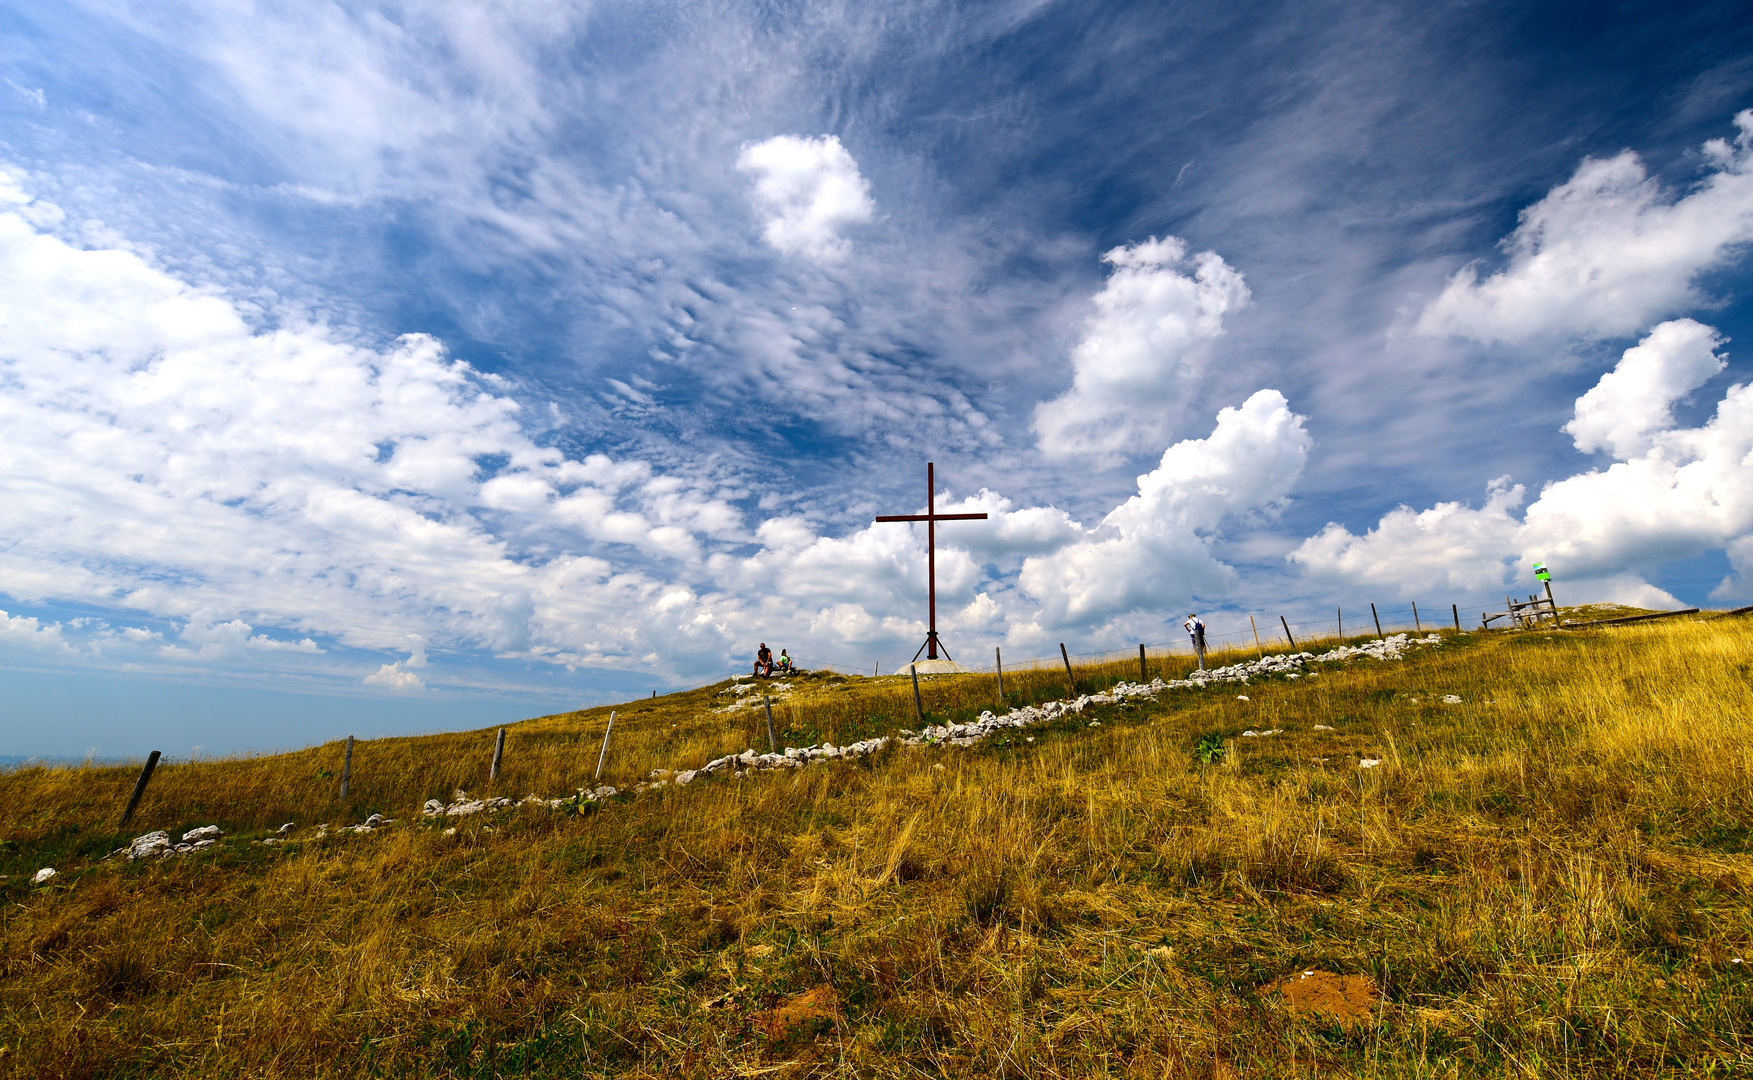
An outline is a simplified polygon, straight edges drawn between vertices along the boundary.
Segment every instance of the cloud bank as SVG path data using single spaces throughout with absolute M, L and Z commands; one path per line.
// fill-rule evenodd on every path
M 125 248 L 83 249 L 45 229 L 58 215 L 11 184 L 0 220 L 0 457 L 0 497 L 10 510 L 0 528 L 0 594 L 28 599 L 78 603 L 170 622 L 167 629 L 104 626 L 83 635 L 83 648 L 160 664 L 317 662 L 328 644 L 406 657 L 358 668 L 355 683 L 386 692 L 421 692 L 440 670 L 433 654 L 479 651 L 567 666 L 635 665 L 676 674 L 718 671 L 763 626 L 811 635 L 827 653 L 895 650 L 923 632 L 924 530 L 889 523 L 829 536 L 809 516 L 780 513 L 749 527 L 735 481 L 706 482 L 603 453 L 574 458 L 532 436 L 538 424 L 511 384 L 451 356 L 435 338 L 417 334 L 369 346 L 322 324 L 261 327 L 226 295 L 191 287 Z M 1035 644 L 1047 634 L 1218 593 L 1235 575 L 1210 549 L 1226 523 L 1273 514 L 1299 477 L 1312 443 L 1282 394 L 1265 389 L 1219 414 L 1210 436 L 1171 445 L 1132 497 L 1089 530 L 1055 506 L 1019 506 L 988 488 L 944 506 L 989 511 L 991 520 L 940 529 L 938 582 L 946 629 Z M 1209 320 L 1246 290 L 1213 255 L 1190 282 L 1193 310 Z M 59 625 L 12 621 L 7 634 L 34 649 L 69 647 Z M 1151 275 L 1174 245 L 1157 244 L 1117 262 Z
M 1722 338 L 1712 329 L 1687 318 L 1659 324 L 1576 402 L 1573 419 L 1565 426 L 1579 451 L 1607 453 L 1614 464 L 1548 483 L 1519 519 L 1514 514 L 1525 493 L 1506 478 L 1495 480 L 1481 508 L 1446 502 L 1420 513 L 1402 505 L 1361 537 L 1333 522 L 1288 556 L 1316 580 L 1347 583 L 1392 582 L 1404 597 L 1438 584 L 1478 591 L 1529 578 L 1526 568 L 1534 559 L 1546 562 L 1569 584 L 1566 597 L 1678 606 L 1677 601 L 1631 572 L 1632 568 L 1727 548 L 1738 574 L 1719 585 L 1719 598 L 1743 593 L 1753 522 L 1753 389 L 1738 383 L 1727 388 L 1707 423 L 1697 428 L 1675 428 L 1669 405 L 1723 371 Z

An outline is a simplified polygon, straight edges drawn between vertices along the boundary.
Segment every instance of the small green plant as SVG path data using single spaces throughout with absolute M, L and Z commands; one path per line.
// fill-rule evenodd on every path
M 1215 733 L 1210 733 L 1201 737 L 1195 745 L 1193 752 L 1195 757 L 1202 766 L 1208 766 L 1225 755 L 1224 741 L 1221 736 Z
M 561 801 L 558 807 L 559 811 L 565 814 L 583 816 L 594 812 L 600 808 L 599 802 L 581 790 L 570 797 Z

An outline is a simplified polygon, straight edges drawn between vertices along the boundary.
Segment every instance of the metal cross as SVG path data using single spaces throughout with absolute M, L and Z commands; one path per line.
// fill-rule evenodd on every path
M 925 521 L 928 526 L 928 596 L 929 628 L 927 638 L 920 651 L 926 652 L 928 659 L 937 659 L 940 644 L 935 624 L 935 525 L 937 521 L 987 519 L 987 513 L 936 514 L 935 507 L 934 463 L 928 462 L 927 467 L 928 491 L 928 509 L 925 515 L 888 515 L 875 517 L 875 522 L 906 522 Z M 918 661 L 919 655 L 917 651 L 913 660 Z M 950 659 L 945 649 L 945 658 Z

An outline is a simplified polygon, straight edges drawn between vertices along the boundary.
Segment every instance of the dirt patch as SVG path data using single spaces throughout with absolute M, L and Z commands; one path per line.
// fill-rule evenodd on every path
M 771 1041 L 779 1041 L 791 1035 L 800 1035 L 831 1026 L 837 1014 L 837 1000 L 831 987 L 823 984 L 782 1003 L 764 1015 L 759 1023 Z
M 1379 990 L 1370 978 L 1359 975 L 1342 975 L 1316 970 L 1300 972 L 1267 986 L 1265 991 L 1279 995 L 1290 1011 L 1336 1021 L 1346 1025 L 1366 1022 L 1373 1013 L 1380 998 Z

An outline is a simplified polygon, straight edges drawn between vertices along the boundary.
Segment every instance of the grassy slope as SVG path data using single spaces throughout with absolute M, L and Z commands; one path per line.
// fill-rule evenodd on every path
M 339 749 L 162 768 L 129 833 L 218 822 L 233 838 L 217 852 L 151 865 L 97 865 L 133 776 L 128 770 L 29 770 L 0 777 L 0 1074 L 57 1076 L 598 1075 L 1454 1075 L 1723 1075 L 1752 1069 L 1753 961 L 1752 620 L 1680 620 L 1600 632 L 1467 635 L 1398 663 L 1356 662 L 1307 679 L 1166 694 L 1158 705 L 1094 712 L 972 749 L 895 750 L 862 762 L 649 792 L 580 818 L 532 808 L 463 821 L 454 836 L 416 818 L 418 803 L 461 786 L 483 795 L 491 732 L 360 743 L 351 807 L 334 802 Z M 606 780 L 625 786 L 656 766 L 683 767 L 766 741 L 760 710 L 721 713 L 724 685 L 620 707 Z M 804 681 L 774 709 L 788 742 L 847 741 L 911 723 L 911 690 L 899 679 Z M 514 725 L 501 793 L 562 794 L 590 777 L 607 709 Z M 1315 968 L 1373 976 L 1385 997 L 1371 1023 L 1345 1028 L 1289 1014 L 1259 987 L 1292 971 Z M 268 847 L 243 842 L 284 821 L 341 823 L 378 809 L 402 819 L 389 831 Z M 926 686 L 932 719 L 964 719 L 993 704 L 994 681 L 971 676 Z M 1063 671 L 1008 674 L 1012 701 L 1062 696 Z M 1191 748 L 1212 732 L 1233 738 L 1224 763 L 1202 770 Z M 1137 674 L 1122 664 L 1078 671 L 1083 691 Z M 50 889 L 24 883 L 45 862 L 64 871 Z M 1286 728 L 1271 739 L 1233 739 L 1243 728 Z M 1351 766 L 1361 752 L 1386 763 L 1365 773 Z

